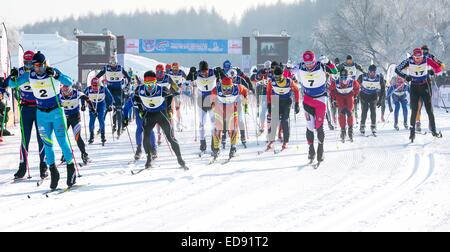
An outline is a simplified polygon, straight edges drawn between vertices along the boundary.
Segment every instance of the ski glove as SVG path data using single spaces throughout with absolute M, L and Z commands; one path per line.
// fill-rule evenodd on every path
M 394 112 L 393 111 L 393 109 L 391 105 L 389 108 L 390 113 Z
M 17 68 L 13 68 L 11 71 L 11 76 L 15 78 L 17 78 L 19 74 L 19 72 Z
M 113 110 L 113 106 L 109 106 L 107 110 L 109 112 L 111 112 Z
M 412 80 L 412 76 L 408 75 L 405 77 L 405 79 L 407 82 L 411 82 Z
M 329 61 L 328 57 L 324 56 L 321 56 L 319 59 L 319 60 L 322 64 L 326 65 L 330 63 L 330 59 Z
M 82 112 L 86 111 L 86 108 L 84 104 L 82 107 L 81 105 L 81 110 Z
M 300 112 L 300 107 L 298 102 L 296 102 L 295 105 L 295 114 L 299 114 Z
M 435 73 L 431 68 L 429 71 L 428 69 L 428 73 L 430 76 L 434 76 L 435 74 Z
M 245 104 L 244 107 L 244 112 L 245 114 L 249 114 L 249 111 L 248 104 Z
M 47 69 L 45 71 L 46 73 L 56 79 L 59 79 L 59 73 L 55 71 L 55 69 L 51 67 L 47 67 Z
M 125 129 L 128 125 L 129 124 L 129 120 L 128 119 L 124 119 L 123 122 L 123 126 Z

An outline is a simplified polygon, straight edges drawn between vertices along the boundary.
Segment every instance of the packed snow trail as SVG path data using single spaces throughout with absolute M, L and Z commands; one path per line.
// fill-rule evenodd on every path
M 279 154 L 267 153 L 258 156 L 257 153 L 265 148 L 264 135 L 259 138 L 260 146 L 256 144 L 253 121 L 248 117 L 250 140 L 248 149 L 239 148 L 237 157 L 224 166 L 219 163 L 208 166 L 210 157 L 198 158 L 199 144 L 194 142 L 193 124 L 188 117 L 194 111 L 190 108 L 183 111 L 185 131 L 175 133 L 181 145 L 183 156 L 191 170 L 182 171 L 164 141 L 159 150 L 159 157 L 155 162 L 155 168 L 133 176 L 130 170 L 143 167 L 145 160 L 140 161 L 135 165 L 129 165 L 133 155 L 126 131 L 119 141 L 112 142 L 109 123 L 107 129 L 108 142 L 102 147 L 97 137 L 95 144 L 88 146 L 88 152 L 93 162 L 87 167 L 80 169 L 83 177 L 78 179 L 78 184 L 87 186 L 62 194 L 42 195 L 48 190 L 49 180 L 40 187 L 36 187 L 39 172 L 35 165 L 37 160 L 37 146 L 33 138 L 30 149 L 32 180 L 11 184 L 11 179 L 18 165 L 18 149 L 20 142 L 18 129 L 13 130 L 17 136 L 8 138 L 0 147 L 1 158 L 0 173 L 0 230 L 5 231 L 395 231 L 399 230 L 418 231 L 450 231 L 450 203 L 447 199 L 450 194 L 449 171 L 450 152 L 448 148 L 450 129 L 450 116 L 436 108 L 437 122 L 444 135 L 444 139 L 433 139 L 430 135 L 418 137 L 414 144 L 408 144 L 409 130 L 395 132 L 390 122 L 378 134 L 378 138 L 355 137 L 355 143 L 341 143 L 336 141 L 336 134 L 340 132 L 326 131 L 325 161 L 317 171 L 308 165 L 304 118 L 299 114 L 296 125 L 292 117 L 292 138 L 290 149 Z M 60 188 L 65 188 L 65 167 L 61 167 Z M 130 131 L 134 142 L 134 123 L 130 123 Z M 221 153 L 221 159 L 227 158 L 227 150 Z M 77 158 L 81 155 L 74 145 Z M 56 148 L 58 158 L 61 152 Z

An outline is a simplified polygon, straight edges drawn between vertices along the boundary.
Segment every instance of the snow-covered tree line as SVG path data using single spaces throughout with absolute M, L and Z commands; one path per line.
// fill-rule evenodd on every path
M 342 58 L 351 53 L 358 61 L 367 65 L 372 61 L 376 64 L 385 68 L 390 63 L 398 63 L 405 58 L 407 53 L 412 51 L 416 47 L 420 47 L 425 44 L 429 46 L 431 52 L 446 63 L 450 63 L 450 0 L 442 0 L 426 1 L 420 0 L 344 0 L 344 4 L 326 18 L 319 22 L 313 35 L 314 43 L 323 53 Z

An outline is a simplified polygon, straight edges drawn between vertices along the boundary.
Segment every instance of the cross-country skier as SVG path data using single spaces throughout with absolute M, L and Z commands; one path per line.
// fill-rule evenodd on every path
M 71 147 L 70 148 L 66 134 L 66 120 L 60 104 L 59 96 L 60 84 L 67 86 L 72 86 L 72 82 L 71 78 L 63 74 L 57 69 L 48 66 L 45 56 L 39 51 L 34 56 L 32 61 L 33 69 L 29 72 L 25 73 L 19 77 L 19 72 L 16 68 L 11 71 L 11 80 L 8 82 L 10 87 L 15 88 L 29 83 L 35 96 L 37 103 L 37 121 L 40 134 L 45 146 L 46 162 L 50 168 L 51 178 L 51 183 L 50 188 L 53 190 L 57 188 L 60 176 L 55 164 L 55 155 L 53 149 L 53 145 L 52 134 L 54 133 L 61 148 L 67 164 L 67 186 L 72 187 L 76 182 L 76 174 Z
M 298 80 L 300 81 L 304 95 L 304 99 L 303 103 L 307 122 L 307 131 L 306 136 L 309 146 L 309 153 L 308 158 L 312 163 L 316 156 L 316 151 L 314 145 L 314 131 L 317 131 L 318 141 L 317 156 L 317 160 L 320 164 L 324 159 L 324 145 L 325 135 L 323 125 L 326 113 L 327 99 L 327 73 L 334 75 L 338 73 L 334 65 L 327 57 L 323 56 L 317 62 L 315 55 L 312 51 L 306 51 L 303 55 L 303 62 L 299 65 L 297 70 Z
M 107 110 L 112 112 L 112 106 L 114 102 L 113 96 L 110 92 L 107 87 L 101 86 L 99 78 L 93 78 L 91 81 L 91 86 L 87 87 L 84 93 L 89 97 L 89 99 L 92 103 L 92 105 L 89 105 L 89 125 L 90 137 L 88 143 L 93 145 L 95 137 L 94 135 L 95 125 L 95 120 L 97 119 L 100 127 L 101 141 L 103 145 L 106 141 L 105 128 L 105 115 Z M 82 106 L 85 107 L 85 103 L 82 99 Z
M 181 109 L 182 103 L 183 90 L 185 89 L 186 77 L 186 73 L 182 70 L 181 70 L 178 62 L 174 62 L 173 64 L 172 62 L 172 68 L 170 72 L 168 74 L 172 80 L 176 83 L 179 89 L 179 91 L 175 93 L 174 94 L 174 104 L 176 120 L 176 124 L 172 124 L 176 126 L 177 131 L 182 131 L 183 128 L 182 121 Z
M 86 151 L 86 147 L 81 135 L 81 123 L 80 105 L 80 101 L 87 102 L 91 108 L 92 107 L 92 103 L 87 96 L 83 93 L 78 91 L 69 86 L 62 86 L 61 89 L 61 104 L 64 109 L 66 117 L 67 123 L 67 130 L 72 126 L 73 133 L 79 149 L 80 150 L 83 163 L 86 165 L 90 160 Z M 85 107 L 81 106 L 81 110 L 85 112 Z
M 424 56 L 430 64 L 436 74 L 440 73 L 441 72 L 445 69 L 445 64 L 438 59 L 432 54 L 431 54 L 428 45 L 423 45 L 422 48 L 424 55 Z M 418 112 L 416 118 L 416 130 L 417 132 L 421 132 L 421 114 L 423 106 L 423 103 L 421 98 L 419 98 L 419 103 Z
M 210 68 L 206 61 L 201 61 L 199 64 L 199 69 L 200 70 L 196 71 L 195 67 L 192 67 L 187 79 L 191 81 L 195 81 L 195 84 L 198 90 L 198 97 L 196 103 L 200 110 L 199 113 L 199 126 L 200 146 L 200 150 L 203 155 L 206 151 L 207 147 L 205 132 L 206 122 L 210 120 L 211 126 L 214 125 L 214 114 L 212 110 L 211 95 L 213 90 L 216 85 L 217 78 L 214 70 Z M 213 149 L 211 145 L 211 152 Z M 212 146 L 212 139 L 211 144 Z
M 106 75 L 107 87 L 114 99 L 113 124 L 113 135 L 117 130 L 117 137 L 119 138 L 122 132 L 122 109 L 124 98 L 124 91 L 128 90 L 127 86 L 128 86 L 131 81 L 131 79 L 124 67 L 118 64 L 116 56 L 112 56 L 108 65 L 105 66 L 103 70 L 98 73 L 96 77 L 99 79 Z
M 358 84 L 359 82 L 361 87 L 360 96 L 360 100 L 362 109 L 360 129 L 360 133 L 365 136 L 366 130 L 366 121 L 369 109 L 370 109 L 371 119 L 371 130 L 373 135 L 375 136 L 377 132 L 377 122 L 376 109 L 381 107 L 384 99 L 383 97 L 386 92 L 386 82 L 382 74 L 377 73 L 377 67 L 374 65 L 370 65 L 368 71 L 369 72 L 362 75 L 358 78 Z
M 29 145 L 31 138 L 32 129 L 35 128 L 39 151 L 40 163 L 39 167 L 40 169 L 40 176 L 42 180 L 48 176 L 47 170 L 49 169 L 45 161 L 45 154 L 44 145 L 38 131 L 37 117 L 37 103 L 31 87 L 30 83 L 26 83 L 18 89 L 17 93 L 20 104 L 21 125 L 23 129 L 23 138 L 21 141 L 20 162 L 18 170 L 14 176 L 16 179 L 20 179 L 24 177 L 26 173 L 28 161 Z M 29 73 L 33 67 L 32 61 L 35 54 L 33 51 L 26 51 L 23 56 L 24 66 L 18 69 L 19 75 L 20 76 L 27 72 Z
M 212 104 L 215 115 L 215 122 L 213 142 L 213 158 L 216 159 L 219 155 L 220 149 L 219 147 L 223 132 L 225 132 L 229 134 L 231 141 L 231 146 L 229 156 L 230 159 L 234 157 L 237 150 L 236 146 L 238 142 L 239 134 L 239 128 L 238 121 L 239 113 L 243 113 L 239 108 L 238 104 L 242 103 L 247 106 L 248 89 L 246 87 L 235 82 L 229 77 L 223 77 L 222 80 L 217 82 L 217 86 L 212 91 Z
M 442 137 L 442 134 L 437 132 L 436 127 L 435 118 L 431 101 L 432 95 L 431 82 L 430 77 L 436 73 L 432 68 L 432 63 L 425 57 L 421 48 L 416 48 L 413 52 L 413 56 L 410 57 L 397 66 L 396 73 L 410 83 L 410 97 L 411 109 L 410 132 L 410 138 L 411 142 L 414 142 L 416 134 L 416 118 L 419 106 L 419 99 L 422 99 L 426 109 L 429 119 L 429 127 L 433 136 L 438 138 Z M 408 70 L 409 75 L 404 72 L 404 70 Z
M 273 77 L 268 81 L 267 90 L 267 106 L 269 114 L 268 122 L 269 126 L 268 132 L 269 136 L 269 142 L 267 146 L 267 150 L 273 149 L 275 140 L 275 132 L 278 127 L 277 123 L 272 123 L 272 119 L 276 122 L 280 121 L 280 125 L 283 133 L 283 139 L 282 151 L 288 148 L 290 137 L 290 113 L 293 101 L 291 96 L 295 96 L 295 111 L 296 115 L 300 112 L 300 108 L 299 104 L 300 98 L 299 88 L 293 80 L 285 77 L 282 69 L 280 66 L 276 66 L 274 70 Z M 278 116 L 276 113 L 276 107 L 278 110 Z M 274 125 L 276 129 L 273 129 Z M 273 117 L 276 116 L 276 119 Z
M 387 96 L 390 113 L 394 112 L 394 116 L 395 120 L 394 127 L 397 131 L 401 129 L 398 127 L 399 120 L 399 116 L 400 108 L 402 108 L 403 113 L 404 125 L 405 129 L 409 129 L 408 122 L 408 106 L 407 93 L 411 92 L 409 86 L 404 79 L 399 76 L 395 76 L 391 81 L 391 85 L 387 92 Z M 392 100 L 395 107 L 395 113 L 392 107 Z
M 339 123 L 341 130 L 341 141 L 344 142 L 347 134 L 347 126 L 348 128 L 348 137 L 352 143 L 353 141 L 353 131 L 354 121 L 353 112 L 355 101 L 355 97 L 359 94 L 360 86 L 358 82 L 349 77 L 347 70 L 344 69 L 340 72 L 340 76 L 338 80 L 331 79 L 330 91 L 332 103 L 338 108 L 338 114 Z
M 182 158 L 179 144 L 178 143 L 174 136 L 174 132 L 167 112 L 167 97 L 172 95 L 172 93 L 167 87 L 157 84 L 157 78 L 156 73 L 152 71 L 149 71 L 144 74 L 144 85 L 140 86 L 137 88 L 133 97 L 133 104 L 138 107 L 143 118 L 144 134 L 144 138 L 143 143 L 145 151 L 147 155 L 147 161 L 145 165 L 147 169 L 152 167 L 151 143 L 150 136 L 156 124 L 159 124 L 168 140 L 177 158 L 179 165 L 183 168 L 187 169 L 186 165 Z M 128 118 L 124 118 L 123 125 L 127 128 L 129 120 Z M 129 105 L 126 109 L 130 109 Z
M 167 89 L 173 94 L 171 95 L 166 97 L 167 101 L 167 105 L 166 107 L 168 116 L 172 125 L 173 125 L 173 103 L 174 97 L 178 92 L 179 88 L 177 84 L 164 69 L 164 65 L 160 64 L 159 63 L 156 67 L 157 86 L 158 85 L 168 88 Z M 158 145 L 161 145 L 162 139 L 161 130 L 160 125 L 157 125 L 158 139 Z M 169 73 L 171 72 L 172 66 L 168 64 L 167 63 L 166 67 L 170 67 L 169 69 Z
M 124 118 L 130 118 L 130 112 L 128 111 L 134 110 L 134 114 L 136 115 L 136 129 L 135 138 L 137 146 L 136 152 L 134 157 L 136 161 L 141 159 L 142 154 L 143 134 L 144 130 L 143 123 L 143 115 L 139 112 L 139 108 L 133 104 L 135 93 L 134 91 L 129 100 L 125 103 L 124 110 Z M 153 129 L 150 133 L 151 148 L 150 152 L 154 161 L 158 157 L 157 154 L 156 136 Z M 136 80 L 137 84 L 135 91 L 139 88 L 144 85 L 138 76 Z

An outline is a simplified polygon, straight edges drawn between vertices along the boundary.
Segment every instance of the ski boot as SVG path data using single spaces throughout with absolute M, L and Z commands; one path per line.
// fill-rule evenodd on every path
M 360 130 L 361 135 L 365 135 L 365 126 L 361 125 Z
M 284 142 L 282 146 L 282 151 L 286 150 L 290 147 L 288 145 L 290 144 L 288 142 Z
M 323 144 L 319 144 L 318 146 L 317 153 L 317 160 L 319 163 L 324 161 L 324 148 Z
M 152 159 L 151 155 L 147 155 L 147 160 L 145 165 L 145 169 L 149 169 L 152 168 Z
M 409 128 L 408 123 L 406 121 L 404 124 L 404 128 L 407 129 Z
M 316 152 L 313 144 L 310 144 L 309 147 L 308 160 L 312 163 L 314 160 L 316 156 Z
M 353 126 L 349 126 L 348 131 L 348 135 L 350 142 L 352 142 L 353 144 L 354 140 Z
M 398 124 L 399 123 L 395 123 L 394 125 L 394 129 L 397 131 L 399 131 L 400 130 Z
M 138 146 L 134 157 L 135 161 L 137 161 L 141 159 L 142 153 L 142 147 L 140 146 Z
M 27 170 L 26 163 L 24 162 L 22 163 L 20 163 L 18 171 L 14 174 L 14 179 L 20 179 L 24 178 Z
M 81 157 L 84 165 L 87 165 L 90 161 L 88 154 L 85 152 L 86 153 L 82 153 Z
M 441 132 L 437 132 L 436 130 L 432 130 L 432 132 L 431 132 L 433 137 L 438 138 L 442 138 L 443 137 Z
M 200 151 L 203 153 L 206 152 L 207 147 L 206 140 L 201 140 L 200 143 L 201 143 L 200 147 Z
M 91 131 L 90 136 L 90 137 L 88 141 L 88 144 L 93 144 L 94 142 L 94 135 Z
M 47 178 L 49 176 L 48 172 L 48 168 L 46 163 L 42 162 L 44 163 L 40 163 L 40 178 L 43 179 Z
M 64 155 L 62 155 L 60 159 L 61 163 L 62 164 L 66 163 L 66 161 Z
M 67 185 L 69 188 L 76 184 L 76 172 L 74 163 L 72 161 L 72 163 L 67 165 Z
M 236 152 L 237 152 L 236 146 L 232 145 L 230 149 L 229 158 L 231 159 L 235 157 L 236 156 Z
M 331 131 L 334 131 L 335 129 L 334 125 L 330 122 L 328 122 L 328 126 Z
M 245 150 L 246 148 L 247 150 L 247 144 L 246 140 L 242 140 L 242 144 Z
M 371 127 L 372 135 L 376 136 L 377 132 L 377 127 L 373 125 Z
M 103 147 L 106 141 L 105 133 L 102 133 L 101 136 L 101 140 Z
M 180 157 L 182 156 L 178 157 L 177 156 L 178 165 L 179 163 L 180 167 L 186 170 L 188 170 L 188 166 L 187 168 L 185 161 Z
M 346 129 L 344 128 L 342 129 L 341 130 L 341 136 L 340 134 L 341 142 L 344 143 L 345 143 L 346 133 Z
M 415 128 L 416 132 L 420 132 L 419 133 L 422 131 L 421 126 L 421 122 L 416 122 L 416 130 Z
M 220 149 L 213 149 L 212 152 L 212 156 L 215 161 L 219 156 L 220 154 Z
M 155 148 L 151 148 L 150 152 L 153 160 L 156 160 L 158 157 L 157 149 Z
M 412 144 L 415 140 L 416 134 L 416 129 L 413 127 L 411 127 L 410 130 L 410 136 L 409 138 L 411 141 Z
M 52 190 L 56 190 L 57 189 L 60 177 L 60 175 L 57 169 L 55 164 L 54 164 L 49 167 L 50 172 L 51 181 L 50 183 L 50 187 Z

